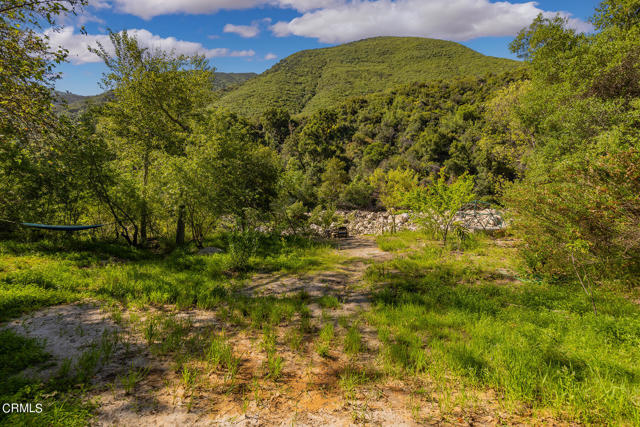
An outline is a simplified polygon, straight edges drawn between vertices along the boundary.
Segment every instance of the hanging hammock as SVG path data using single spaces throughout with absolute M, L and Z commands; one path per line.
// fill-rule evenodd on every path
M 32 223 L 19 223 L 23 226 L 31 228 L 59 231 L 67 231 L 69 232 L 86 230 L 98 228 L 103 226 L 106 224 L 88 225 L 52 225 Z

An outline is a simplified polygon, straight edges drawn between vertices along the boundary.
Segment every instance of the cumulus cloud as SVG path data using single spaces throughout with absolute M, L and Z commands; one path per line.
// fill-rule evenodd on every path
M 260 29 L 259 29 L 257 24 L 247 25 L 242 25 L 226 24 L 224 27 L 223 32 L 228 33 L 232 33 L 240 35 L 241 37 L 248 38 L 256 37 L 260 33 Z
M 273 60 L 277 58 L 278 56 L 276 54 L 272 53 L 268 53 L 269 54 L 265 55 L 265 58 L 263 59 L 268 60 Z
M 112 48 L 108 35 L 100 34 L 85 34 L 76 33 L 74 27 L 66 27 L 60 30 L 47 29 L 44 33 L 49 39 L 50 45 L 54 48 L 61 46 L 69 51 L 69 58 L 72 63 L 77 64 L 100 62 L 100 58 L 88 51 L 87 46 L 96 46 L 100 42 L 109 52 Z M 224 48 L 217 48 L 211 49 L 204 47 L 201 43 L 179 40 L 173 37 L 163 38 L 144 29 L 132 29 L 127 32 L 137 38 L 142 46 L 152 49 L 172 50 L 179 54 L 191 55 L 198 54 L 204 55 L 208 58 L 227 56 L 232 57 L 247 57 L 256 55 L 253 50 L 243 50 L 237 51 Z
M 316 9 L 288 22 L 279 22 L 271 27 L 276 36 L 294 35 L 315 38 L 324 43 L 341 43 L 376 36 L 410 36 L 429 37 L 461 41 L 482 37 L 515 35 L 522 28 L 528 26 L 540 12 L 547 16 L 554 16 L 556 12 L 545 11 L 539 8 L 536 2 L 521 3 L 493 2 L 486 0 L 379 0 L 372 1 L 354 0 L 331 7 Z M 581 31 L 590 31 L 590 25 L 563 11 L 559 14 L 570 19 L 570 25 Z

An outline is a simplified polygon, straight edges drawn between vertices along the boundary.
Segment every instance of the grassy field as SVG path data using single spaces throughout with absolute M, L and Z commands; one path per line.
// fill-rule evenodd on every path
M 144 409 L 146 396 L 184 409 L 185 413 L 211 413 L 235 408 L 236 412 L 261 414 L 277 402 L 279 410 L 297 411 L 307 403 L 296 394 L 302 386 L 306 393 L 349 414 L 351 422 L 375 422 L 378 405 L 395 389 L 402 389 L 400 409 L 410 415 L 410 421 L 463 424 L 491 415 L 491 423 L 541 423 L 561 421 L 593 424 L 640 425 L 640 307 L 623 291 L 601 287 L 596 294 L 597 317 L 578 285 L 529 278 L 519 264 L 514 241 L 507 239 L 473 238 L 461 248 L 445 249 L 416 232 L 377 237 L 378 258 L 355 257 L 327 242 L 261 236 L 257 241 L 258 247 L 242 273 L 232 272 L 235 258 L 224 234 L 206 243 L 226 250 L 223 254 L 197 255 L 194 247 L 165 254 L 104 243 L 76 242 L 0 243 L 0 314 L 5 322 L 44 307 L 79 301 L 95 301 L 119 329 L 106 333 L 76 358 L 59 364 L 47 354 L 42 343 L 7 330 L 0 331 L 0 402 L 41 401 L 46 408 L 43 414 L 2 416 L 0 424 L 85 425 L 110 399 L 131 400 Z M 329 292 L 319 295 L 302 292 L 264 295 L 247 292 L 258 272 L 278 283 L 305 277 L 328 281 L 327 273 L 346 274 L 349 293 Z M 56 368 L 49 380 L 41 381 L 19 374 L 25 367 Z M 365 309 L 351 310 L 348 295 L 366 296 Z M 146 362 L 138 365 L 127 362 L 144 353 Z M 99 374 L 118 364 L 110 377 Z

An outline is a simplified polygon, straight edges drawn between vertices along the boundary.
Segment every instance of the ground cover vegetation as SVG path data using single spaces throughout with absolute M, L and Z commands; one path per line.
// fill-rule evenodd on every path
M 131 416 L 143 416 L 163 405 L 182 408 L 185 423 L 193 413 L 264 413 L 274 399 L 298 421 L 298 407 L 319 398 L 355 423 L 389 419 L 438 422 L 640 424 L 640 340 L 638 270 L 640 265 L 638 141 L 640 19 L 637 0 L 604 0 L 594 13 L 594 33 L 576 33 L 562 17 L 538 17 L 510 46 L 524 64 L 482 57 L 453 43 L 402 38 L 380 38 L 315 52 L 298 53 L 270 71 L 220 95 L 213 69 L 205 58 L 146 49 L 125 32 L 109 34 L 114 49 L 92 46 L 108 67 L 102 82 L 108 96 L 76 115 L 54 108 L 54 65 L 65 60 L 65 51 L 52 51 L 38 29 L 82 8 L 85 2 L 27 2 L 11 0 L 0 4 L 0 319 L 0 401 L 41 401 L 48 409 L 42 414 L 0 414 L 0 424 L 85 425 L 112 405 L 136 407 Z M 336 209 L 410 211 L 422 230 L 380 236 L 337 244 L 310 232 L 340 223 Z M 46 314 L 71 325 L 76 340 L 101 323 L 111 324 L 93 343 L 62 361 L 49 344 L 25 328 Z M 471 233 L 455 220 L 455 212 L 476 199 L 488 200 L 505 212 L 509 229 L 494 237 Z M 86 235 L 72 236 L 22 228 L 21 222 L 106 225 Z M 387 61 L 404 63 L 410 49 L 420 51 L 433 73 L 427 75 L 407 66 L 390 75 Z M 60 311 L 60 306 L 101 318 L 85 325 Z M 304 79 L 296 90 L 275 92 L 293 75 Z M 383 86 L 360 90 L 356 79 L 384 82 Z M 257 93 L 264 106 L 247 112 L 250 98 Z M 425 53 L 431 48 L 447 54 L 437 60 Z M 99 304 L 104 318 L 82 304 Z M 343 100 L 344 87 L 354 87 L 353 97 Z M 131 417 L 105 421 L 126 424 Z

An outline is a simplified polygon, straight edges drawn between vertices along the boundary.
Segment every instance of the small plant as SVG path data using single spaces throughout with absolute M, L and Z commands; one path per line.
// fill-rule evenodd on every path
M 291 329 L 287 331 L 285 338 L 291 350 L 295 352 L 298 352 L 302 350 L 303 335 L 301 331 L 295 329 Z
M 102 355 L 103 364 L 109 361 L 115 352 L 119 341 L 119 336 L 117 331 L 105 331 L 101 337 L 100 346 L 100 351 Z
M 85 351 L 80 357 L 77 364 L 78 372 L 78 378 L 81 382 L 85 382 L 93 377 L 97 369 L 100 362 L 101 356 L 100 350 L 96 346 L 92 346 L 89 350 Z
M 231 235 L 229 243 L 228 259 L 227 269 L 234 271 L 244 272 L 249 269 L 251 257 L 255 255 L 258 245 L 257 235 L 255 233 L 247 232 L 243 232 L 241 233 L 236 233 Z
M 146 377 L 149 371 L 148 367 L 134 369 L 132 366 L 127 374 L 120 378 L 120 382 L 125 391 L 127 395 L 133 394 L 136 386 L 140 381 Z
M 320 332 L 317 344 L 317 352 L 320 356 L 324 357 L 328 357 L 329 353 L 330 345 L 334 337 L 334 326 L 332 322 L 325 323 Z
M 357 367 L 358 366 L 349 365 L 340 375 L 339 383 L 345 394 L 348 399 L 351 399 L 355 398 L 355 393 L 358 387 L 363 385 L 372 380 L 372 376 L 365 371 Z
M 192 389 L 195 385 L 197 381 L 199 374 L 198 369 L 194 367 L 190 367 L 183 363 L 182 370 L 182 379 L 184 386 L 188 389 Z
M 211 363 L 212 369 L 216 369 L 222 367 L 225 369 L 229 378 L 233 379 L 237 373 L 239 365 L 239 358 L 234 356 L 232 347 L 227 341 L 224 335 L 220 334 L 213 337 L 212 341 L 207 350 L 206 355 L 207 360 Z
M 474 200 L 476 196 L 474 192 L 474 178 L 465 173 L 450 184 L 446 182 L 444 167 L 438 177 L 429 187 L 421 187 L 415 186 L 406 196 L 406 202 L 414 212 L 414 220 L 422 225 L 441 239 L 445 246 L 450 232 L 464 226 L 456 221 L 456 216 L 463 206 Z M 458 234 L 463 233 L 459 230 Z
M 344 346 L 345 352 L 350 355 L 353 356 L 357 355 L 362 349 L 362 337 L 359 331 L 357 326 L 353 326 L 349 328 L 345 337 Z
M 267 373 L 267 377 L 275 381 L 280 378 L 282 374 L 283 364 L 283 358 L 275 353 L 274 351 L 267 353 L 267 358 L 265 362 Z
M 327 309 L 335 309 L 339 307 L 340 303 L 337 297 L 333 295 L 323 295 L 318 301 L 321 307 Z
M 157 320 L 151 316 L 145 323 L 143 329 L 143 334 L 148 346 L 150 346 L 155 343 L 158 333 L 158 327 Z

